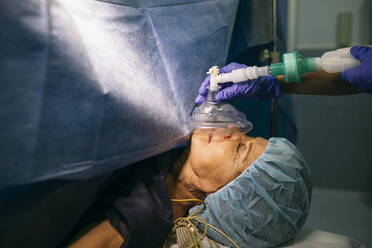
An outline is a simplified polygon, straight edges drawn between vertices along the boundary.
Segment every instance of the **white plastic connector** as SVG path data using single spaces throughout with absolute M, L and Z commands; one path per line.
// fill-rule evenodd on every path
M 214 67 L 210 68 L 209 72 L 207 73 L 211 75 L 210 83 L 210 87 L 214 89 L 216 86 L 218 89 L 218 84 L 229 82 L 237 83 L 246 81 L 256 79 L 261 76 L 266 76 L 269 74 L 267 66 L 263 67 L 252 66 L 250 67 L 233 70 L 231 73 L 214 74 L 216 73 L 216 71 Z
M 210 85 L 209 87 L 210 91 L 217 91 L 219 87 L 218 86 L 218 78 L 217 80 L 220 71 L 218 67 L 219 66 L 212 66 L 207 73 L 208 74 L 210 75 Z

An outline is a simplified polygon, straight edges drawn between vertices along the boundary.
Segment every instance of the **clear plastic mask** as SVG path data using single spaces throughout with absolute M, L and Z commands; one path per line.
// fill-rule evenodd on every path
M 251 131 L 253 127 L 253 124 L 247 120 L 245 114 L 239 111 L 233 106 L 227 103 L 219 103 L 215 101 L 204 101 L 200 106 L 195 107 L 190 117 L 188 122 L 189 126 L 192 130 L 199 129 L 210 129 L 211 132 L 218 131 L 218 132 L 222 131 L 226 128 L 236 126 L 241 132 L 245 133 Z

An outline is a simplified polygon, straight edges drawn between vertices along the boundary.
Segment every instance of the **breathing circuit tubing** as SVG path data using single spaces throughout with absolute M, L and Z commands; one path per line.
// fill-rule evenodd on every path
M 229 73 L 219 73 L 219 70 L 217 66 L 210 67 L 208 74 L 211 74 L 210 85 L 210 91 L 218 91 L 218 84 L 229 82 L 237 83 L 255 79 L 261 76 L 276 76 L 283 75 L 285 82 L 289 83 L 294 82 L 301 83 L 301 76 L 305 75 L 308 72 L 316 71 L 322 69 L 325 71 L 330 73 L 341 72 L 347 69 L 360 65 L 360 61 L 354 58 L 350 53 L 350 48 L 343 48 L 333 51 L 327 52 L 320 57 L 314 57 L 302 59 L 299 54 L 295 51 L 283 54 L 281 63 L 275 63 L 268 66 L 259 67 L 255 66 L 251 66 L 246 68 L 236 69 Z

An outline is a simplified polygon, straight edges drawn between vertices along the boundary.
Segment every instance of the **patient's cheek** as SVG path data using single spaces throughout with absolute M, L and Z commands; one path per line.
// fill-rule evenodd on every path
M 222 135 L 214 135 L 211 140 L 204 136 L 198 136 L 194 135 L 192 140 L 188 166 L 190 167 L 192 171 L 190 175 L 186 175 L 195 189 L 208 193 L 213 193 L 231 181 L 240 174 L 240 172 L 236 165 L 236 149 L 240 141 L 240 136 L 229 137 L 225 139 Z M 196 175 L 193 178 L 192 175 Z
M 234 163 L 236 154 L 236 148 L 238 145 L 237 140 L 215 140 L 211 142 L 207 142 L 202 138 L 197 137 L 193 138 L 191 147 L 190 156 L 190 162 L 193 169 L 199 176 L 203 176 L 204 173 L 209 173 L 209 172 L 227 164 L 231 165 Z

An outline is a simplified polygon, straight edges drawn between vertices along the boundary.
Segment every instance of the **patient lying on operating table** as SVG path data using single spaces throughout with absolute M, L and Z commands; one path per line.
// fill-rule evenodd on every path
M 198 129 L 194 131 L 190 146 L 182 153 L 166 175 L 166 184 L 170 198 L 180 200 L 189 198 L 204 200 L 205 209 L 193 201 L 172 201 L 173 219 L 195 213 L 209 224 L 221 231 L 241 247 L 269 247 L 281 244 L 295 237 L 298 230 L 303 224 L 309 211 L 311 194 L 311 184 L 309 178 L 309 170 L 302 156 L 293 144 L 282 138 L 272 138 L 268 141 L 264 139 L 249 137 L 232 126 L 231 128 L 210 130 Z M 70 246 L 74 247 L 103 247 L 96 244 L 105 244 L 105 247 L 119 247 L 123 243 L 123 247 L 130 247 L 125 244 L 131 237 L 122 237 L 106 220 Z M 209 238 L 229 247 L 234 245 L 219 233 L 210 228 L 207 232 Z M 195 222 L 200 229 L 204 231 L 204 226 Z M 87 245 L 91 239 L 99 242 Z M 125 226 L 127 222 L 123 221 L 120 225 Z M 150 217 L 148 222 L 155 221 Z

